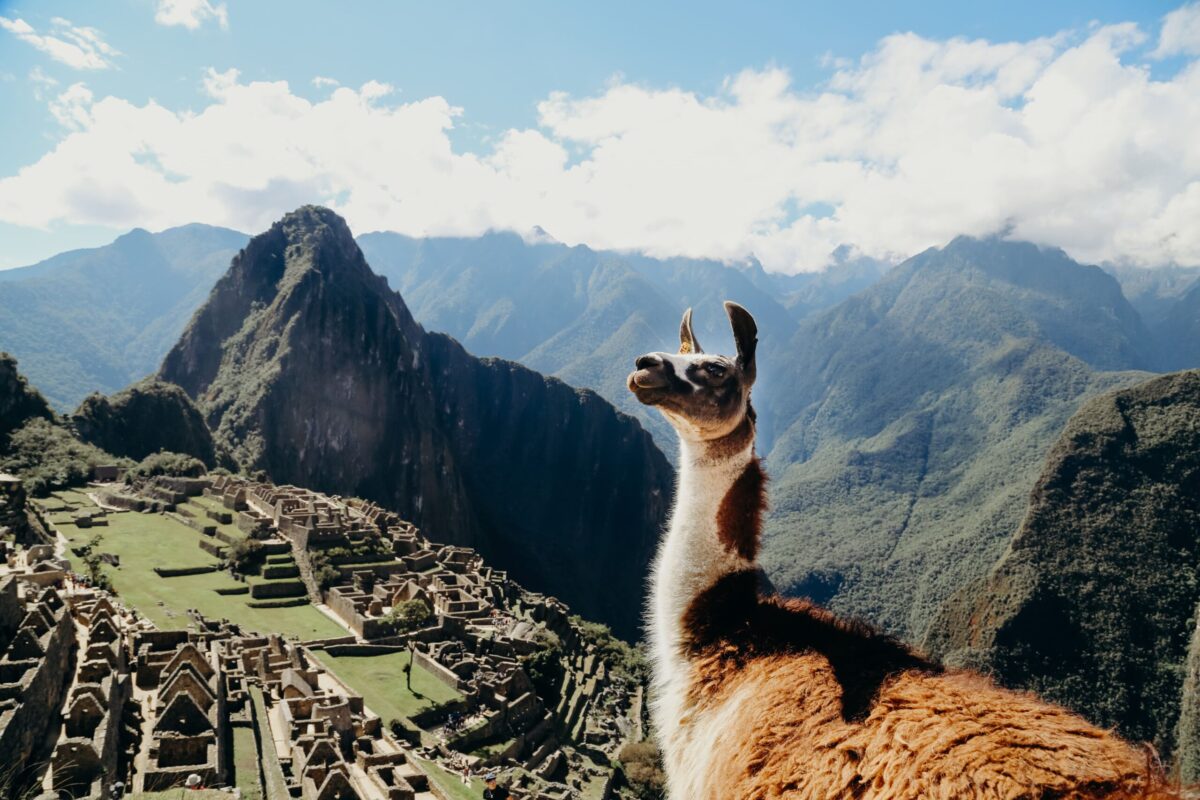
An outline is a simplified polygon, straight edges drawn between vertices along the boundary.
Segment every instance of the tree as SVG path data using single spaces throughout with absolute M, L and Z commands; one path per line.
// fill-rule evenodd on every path
M 80 549 L 80 556 L 86 569 L 87 575 L 92 585 L 105 590 L 111 590 L 111 582 L 108 576 L 103 570 L 103 559 L 99 549 L 103 536 L 96 533 L 87 544 Z
M 265 557 L 265 547 L 260 540 L 249 538 L 245 538 L 230 545 L 227 550 L 227 559 L 235 571 L 242 574 L 257 573 Z
M 557 701 L 560 695 L 562 683 L 565 673 L 562 663 L 564 652 L 560 638 L 552 632 L 540 627 L 534 634 L 532 638 L 538 649 L 521 657 L 520 661 L 531 681 L 539 697 L 548 702 Z
M 315 552 L 310 554 L 310 562 L 313 580 L 321 590 L 326 590 L 340 577 L 341 573 L 332 563 L 327 555 L 322 552 Z
M 392 609 L 387 618 L 391 622 L 395 624 L 398 633 L 403 633 L 418 629 L 428 624 L 433 618 L 433 611 L 424 600 L 414 599 L 401 602 Z

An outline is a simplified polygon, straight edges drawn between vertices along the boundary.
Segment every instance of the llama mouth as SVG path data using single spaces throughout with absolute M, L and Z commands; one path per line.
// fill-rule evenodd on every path
M 668 380 L 660 372 L 644 369 L 632 372 L 627 378 L 627 387 L 632 391 L 641 403 L 651 405 L 663 396 L 669 384 Z

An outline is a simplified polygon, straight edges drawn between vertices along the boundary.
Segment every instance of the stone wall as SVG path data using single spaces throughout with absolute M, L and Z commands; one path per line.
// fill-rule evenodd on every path
M 27 595 L 23 604 L 28 613 L 0 659 L 0 687 L 0 751 L 6 764 L 19 773 L 36 748 L 43 743 L 50 725 L 57 715 L 74 666 L 76 641 L 72 621 L 65 604 L 52 589 L 37 589 L 28 585 L 26 593 L 39 592 L 38 600 L 33 600 Z M 42 634 L 36 632 L 45 626 L 49 626 Z

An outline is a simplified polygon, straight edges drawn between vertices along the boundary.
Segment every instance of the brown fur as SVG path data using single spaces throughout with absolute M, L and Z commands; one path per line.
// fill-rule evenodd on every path
M 943 669 L 899 642 L 858 623 L 841 620 L 807 602 L 760 596 L 755 570 L 729 572 L 695 597 L 681 619 L 690 680 L 682 714 L 667 733 L 667 770 L 696 769 L 681 786 L 698 787 L 699 797 L 672 797 L 676 800 L 916 800 L 1181 800 L 1185 795 L 1169 786 L 1152 755 L 1064 710 L 1027 694 L 1001 689 L 980 675 Z M 659 406 L 669 420 L 699 434 L 709 466 L 742 456 L 754 442 L 754 415 L 748 399 L 755 372 L 756 327 L 751 316 L 737 304 L 726 303 L 738 348 L 736 370 L 724 379 L 710 381 L 697 372 L 702 388 L 695 392 L 654 354 L 640 358 L 628 384 L 644 404 Z M 718 505 L 716 533 L 725 549 L 752 563 L 757 553 L 765 500 L 765 478 L 758 458 L 754 455 Z M 700 351 L 691 330 L 690 309 L 681 325 L 681 352 Z M 648 379 L 644 388 L 634 378 L 639 374 Z
M 737 695 L 736 721 L 722 732 L 712 765 L 711 797 L 750 800 L 781 798 L 907 800 L 919 798 L 1031 800 L 1057 798 L 1176 798 L 1145 753 L 1063 709 L 1026 694 L 1004 690 L 975 674 L 943 670 L 893 639 L 806 603 L 759 596 L 753 571 L 729 574 L 695 601 L 684 619 L 690 636 L 685 644 L 695 669 L 690 700 L 702 725 L 703 714 Z
M 758 458 L 754 457 L 721 501 L 717 514 L 718 537 L 725 549 L 753 562 L 757 555 L 761 517 L 766 508 L 765 477 Z

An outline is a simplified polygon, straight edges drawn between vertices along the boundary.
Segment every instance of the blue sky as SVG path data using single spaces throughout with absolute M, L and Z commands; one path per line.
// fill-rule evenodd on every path
M 819 178 L 797 164 L 793 185 L 769 187 L 766 205 L 721 209 L 736 225 L 702 242 L 712 222 L 683 207 L 641 230 L 617 210 L 631 203 L 614 189 L 631 174 L 667 182 L 674 173 L 653 174 L 655 165 L 671 157 L 671 136 L 693 141 L 690 129 L 668 127 L 689 115 L 688 104 L 644 131 L 630 118 L 610 124 L 603 102 L 646 118 L 641 100 L 661 109 L 680 97 L 747 113 L 745 124 L 732 117 L 727 124 L 752 130 L 751 95 L 767 92 L 774 106 L 797 106 L 787 125 L 801 127 L 820 112 L 796 105 L 819 97 L 840 81 L 838 92 L 880 115 L 862 75 L 874 57 L 873 87 L 891 69 L 887 37 L 906 31 L 944 53 L 953 41 L 982 42 L 991 48 L 966 74 L 936 75 L 923 96 L 937 97 L 937 86 L 975 87 L 998 79 L 997 59 L 1018 58 L 998 46 L 1054 40 L 1033 58 L 1037 72 L 1000 91 L 999 107 L 1022 107 L 1061 57 L 1114 25 L 1127 26 L 1102 42 L 1150 98 L 1192 67 L 1195 56 L 1186 40 L 1172 49 L 1160 41 L 1163 17 L 1180 8 L 1179 2 L 829 3 L 379 3 L 231 2 L 191 26 L 163 24 L 157 1 L 37 2 L 0 3 L 0 90 L 0 268 L 29 263 L 69 247 L 102 244 L 134 224 L 153 228 L 194 219 L 252 230 L 304 192 L 341 210 L 360 228 L 388 227 L 415 233 L 469 233 L 481 227 L 528 227 L 551 215 L 550 233 L 569 241 L 734 258 L 756 255 L 783 269 L 819 267 L 823 249 L 840 238 L 872 252 L 903 253 L 921 239 L 949 234 L 954 225 L 976 233 L 1011 211 L 1014 219 L 1035 208 L 989 209 L 982 220 L 947 218 L 946 228 L 867 243 L 860 220 L 871 208 L 839 190 L 816 191 Z M 455 159 L 469 159 L 443 186 L 465 203 L 481 204 L 469 214 L 406 214 L 412 206 L 448 204 L 433 182 L 416 197 L 404 196 L 401 184 L 414 179 L 411 166 L 397 165 L 375 195 L 357 199 L 358 184 L 370 178 L 370 164 L 346 164 L 328 149 L 312 150 L 301 161 L 318 165 L 309 176 L 264 173 L 246 181 L 212 181 L 162 164 L 160 184 L 195 184 L 190 192 L 105 203 L 106 181 L 123 182 L 117 171 L 95 176 L 88 185 L 72 185 L 70 163 L 46 163 L 37 181 L 2 182 L 49 156 L 68 136 L 94 137 L 96 158 L 111 158 L 112 121 L 106 135 L 89 111 L 105 97 L 123 100 L 131 127 L 144 124 L 151 102 L 182 119 L 230 100 L 210 77 L 217 73 L 238 88 L 287 81 L 286 99 L 322 104 L 334 84 L 313 85 L 314 78 L 328 78 L 387 110 L 438 98 L 455 111 L 417 137 L 424 144 L 439 126 Z M 97 53 L 101 68 L 78 68 L 19 34 L 17 20 L 41 37 L 89 27 L 108 48 Z M 1088 241 L 1088 233 L 1044 231 L 1032 223 L 1029 232 L 1091 256 L 1187 261 L 1193 252 Z M 917 154 L 889 152 L 869 142 L 853 154 L 822 155 L 821 164 L 853 162 L 869 175 Z M 762 177 L 764 167 L 750 163 L 705 177 L 714 203 Z M 756 138 L 732 136 L 689 154 L 705 162 L 738 161 Z M 186 146 L 184 139 L 122 144 L 141 168 Z M 1169 217 L 1172 198 L 1190 208 L 1191 175 L 1155 190 L 1160 197 L 1147 212 Z M 609 169 L 604 147 L 614 139 L 657 143 Z M 399 131 L 396 147 L 416 148 L 404 138 L 407 123 L 393 119 L 369 140 L 387 150 L 388 135 Z M 521 131 L 533 132 L 512 168 L 500 142 Z M 472 155 L 513 183 L 499 188 L 495 174 L 480 176 Z M 296 112 L 296 124 L 316 126 L 330 114 Z M 522 216 L 502 209 L 510 196 L 527 204 Z M 591 183 L 561 175 L 583 163 Z M 668 207 L 676 198 L 656 185 L 650 193 Z M 51 188 L 35 214 L 27 199 Z M 438 141 L 424 158 L 437 160 L 445 145 Z M 696 120 L 706 134 L 724 122 Z M 367 84 L 390 86 L 390 92 L 360 91 Z M 583 208 L 575 217 L 556 212 L 567 206 Z M 257 125 L 255 113 L 242 111 L 247 126 Z M 749 71 L 743 91 L 729 87 Z M 922 182 L 901 188 L 932 193 Z M 786 89 L 770 77 L 786 75 Z

